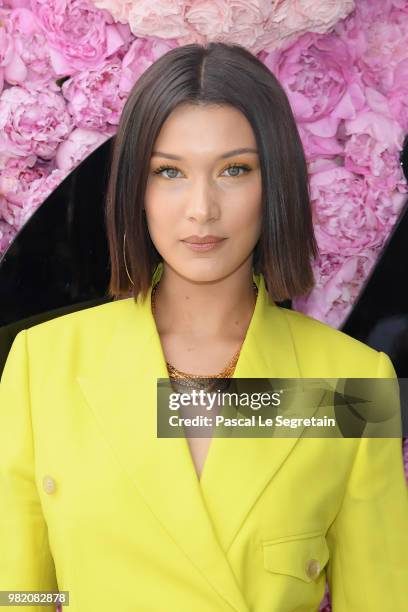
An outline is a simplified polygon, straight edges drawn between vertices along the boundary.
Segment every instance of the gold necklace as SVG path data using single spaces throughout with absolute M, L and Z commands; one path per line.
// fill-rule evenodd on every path
M 236 364 L 238 360 L 243 343 L 242 342 L 239 348 L 228 363 L 226 367 L 220 372 L 216 374 L 202 375 L 191 374 L 179 370 L 166 361 L 166 364 L 170 378 L 177 379 L 207 379 L 209 380 L 215 378 L 227 378 L 231 377 L 235 369 Z M 155 316 L 155 295 L 159 282 L 152 288 L 151 299 L 151 307 L 153 316 Z M 254 293 L 256 297 L 258 294 L 258 286 L 253 282 Z

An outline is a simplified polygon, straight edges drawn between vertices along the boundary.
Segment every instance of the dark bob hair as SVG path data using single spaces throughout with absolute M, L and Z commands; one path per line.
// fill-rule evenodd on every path
M 286 93 L 274 75 L 257 57 L 240 45 L 217 42 L 211 42 L 205 45 L 189 44 L 171 50 L 159 58 L 140 76 L 130 93 L 123 110 L 113 147 L 105 213 L 111 268 L 109 295 L 116 299 L 129 296 L 146 298 L 155 268 L 162 259 L 150 237 L 143 207 L 152 151 L 162 125 L 173 110 L 182 103 L 197 105 L 226 105 L 234 107 L 243 113 L 252 127 L 259 151 L 262 181 L 262 206 L 263 214 L 261 234 L 253 253 L 253 271 L 263 274 L 269 297 L 278 302 L 305 294 L 314 286 L 314 281 L 311 258 L 317 256 L 318 250 L 313 228 L 306 159 L 293 114 Z M 127 274 L 124 255 L 131 280 L 132 285 Z M 124 235 L 126 231 L 126 242 L 124 250 Z

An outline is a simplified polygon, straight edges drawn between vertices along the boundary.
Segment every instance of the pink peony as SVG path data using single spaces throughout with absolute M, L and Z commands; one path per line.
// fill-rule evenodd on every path
M 319 2 L 315 0 L 278 0 L 270 12 L 264 28 L 264 34 L 259 37 L 256 48 L 258 50 L 272 51 L 275 49 L 284 48 L 305 33 L 325 33 L 330 31 L 334 25 L 353 11 L 355 4 L 354 0 L 335 0 L 328 2 Z
M 4 0 L 4 4 L 8 7 L 13 9 L 18 8 L 30 8 L 30 0 Z
M 7 199 L 12 204 L 16 204 L 20 206 L 24 206 L 26 196 L 32 181 L 47 176 L 49 172 L 46 165 L 34 165 L 36 160 L 35 155 L 30 158 L 12 158 L 8 159 L 6 164 L 0 173 L 0 195 Z
M 87 157 L 97 148 L 110 137 L 95 131 L 77 128 L 69 136 L 59 147 L 56 154 L 56 164 L 59 169 L 66 171 L 71 171 L 83 160 Z
M 342 120 L 353 118 L 364 107 L 365 97 L 360 77 L 352 65 L 352 58 L 346 45 L 335 36 L 329 34 L 325 36 L 313 34 L 306 34 L 284 51 L 279 51 L 263 54 L 263 62 L 279 80 L 287 94 L 295 117 L 306 154 L 310 160 L 320 156 L 332 156 L 342 153 L 342 145 L 336 137 Z
M 18 169 L 32 168 L 37 161 L 37 157 L 34 155 L 30 155 L 26 157 L 10 157 L 9 153 L 5 152 L 0 152 L 0 172 L 1 172 L 10 168 L 20 168 Z
M 166 39 L 171 38 L 177 38 L 179 41 L 190 34 L 190 28 L 185 19 L 185 13 L 189 5 L 184 0 L 156 0 L 154 3 L 148 0 L 142 0 L 132 3 L 129 13 L 129 24 L 132 32 L 135 36 L 140 37 L 153 36 Z
M 24 213 L 22 220 L 24 222 L 29 218 L 30 214 L 40 206 L 47 198 L 62 182 L 68 174 L 68 171 L 57 168 L 53 168 L 48 175 L 40 178 L 38 178 L 31 182 L 28 195 L 26 199 L 25 206 L 28 209 Z
M 44 159 L 51 159 L 55 154 L 57 147 L 68 135 L 72 130 L 73 126 L 71 118 L 66 109 L 65 101 L 61 95 L 47 90 L 28 90 L 23 87 L 15 86 L 3 91 L 0 97 L 0 152 L 13 156 L 27 156 L 33 154 Z
M 36 210 L 46 199 L 51 193 L 63 180 L 67 176 L 67 172 L 59 169 L 54 169 L 38 178 L 36 178 L 30 182 L 24 196 L 24 202 L 15 203 L 8 200 L 4 197 L 0 195 L 0 218 L 18 231 L 22 228 Z
M 177 46 L 174 41 L 164 41 L 160 39 L 153 38 L 145 39 L 137 38 L 131 45 L 122 62 L 121 71 L 121 76 L 119 86 L 120 92 L 127 97 L 136 81 L 147 68 L 161 56 Z
M 56 4 L 55 0 L 31 0 L 31 7 L 45 33 L 50 49 L 51 61 L 56 74 L 61 75 L 70 75 L 78 71 L 95 68 L 103 61 L 115 53 L 126 41 L 123 37 L 123 30 L 112 23 L 112 17 L 105 11 L 97 10 L 94 5 L 86 0 L 59 0 Z
M 364 103 L 364 95 L 357 75 L 353 69 L 351 58 L 346 44 L 334 35 L 319 36 L 314 34 L 306 34 L 284 51 L 276 51 L 266 55 L 263 61 L 278 79 L 286 91 L 296 118 L 300 122 L 316 122 L 322 120 L 326 122 L 328 135 L 335 133 L 338 123 L 342 119 L 354 118 L 357 110 L 361 109 Z M 318 130 L 323 132 L 325 123 Z
M 354 0 L 339 0 L 328 3 L 319 3 L 315 0 L 269 0 L 158 0 L 154 2 L 146 0 L 93 0 L 95 5 L 110 12 L 116 20 L 124 23 L 128 22 L 133 33 L 139 37 L 155 36 L 162 38 L 176 38 L 179 45 L 197 42 L 218 41 L 241 44 L 256 54 L 264 49 L 269 51 L 279 47 L 306 31 L 328 32 L 338 20 L 343 18 L 354 9 Z
M 348 45 L 354 45 L 356 40 L 359 40 L 359 52 L 356 58 L 356 64 L 360 71 L 364 82 L 367 86 L 386 96 L 392 116 L 408 131 L 408 107 L 407 96 L 408 50 L 405 42 L 408 35 L 408 6 L 404 0 L 387 0 L 383 2 L 361 0 L 357 3 L 355 13 L 343 22 L 336 24 L 335 31 Z
M 97 70 L 90 70 L 82 71 L 63 83 L 62 92 L 67 101 L 67 108 L 71 115 L 76 126 L 82 128 L 104 132 L 108 126 L 118 125 L 120 117 L 126 98 L 120 94 L 119 85 L 121 74 L 121 61 L 114 58 L 102 63 Z
M 14 43 L 13 54 L 10 62 L 5 70 L 5 77 L 8 83 L 13 84 L 23 84 L 28 88 L 43 87 L 47 86 L 50 89 L 57 90 L 58 88 L 53 79 L 55 76 L 51 65 L 50 56 L 45 36 L 32 12 L 24 8 L 11 11 L 8 21 L 8 28 L 13 39 Z
M 343 167 L 335 166 L 313 173 L 310 178 L 310 190 L 313 209 L 315 233 L 321 253 L 330 254 L 337 254 L 343 257 L 357 255 L 367 249 L 378 249 L 383 243 L 386 236 L 394 224 L 404 197 L 402 193 L 397 203 L 398 210 L 393 210 L 393 201 L 386 192 L 384 198 L 384 188 L 381 181 L 368 183 L 365 177 L 354 174 Z
M 368 182 L 372 179 L 379 178 L 390 191 L 395 190 L 400 182 L 405 182 L 399 162 L 399 152 L 402 148 L 405 134 L 400 125 L 392 119 L 381 114 L 370 111 L 360 112 L 355 119 L 344 122 L 344 132 L 347 137 L 344 147 L 345 163 L 345 168 L 355 173 L 366 175 Z
M 106 10 L 114 17 L 115 21 L 119 22 L 124 24 L 129 22 L 129 15 L 132 8 L 134 4 L 134 0 L 93 0 L 93 4 L 102 10 Z
M 10 245 L 14 238 L 16 234 L 16 230 L 9 224 L 5 221 L 1 219 L 1 214 L 0 217 L 0 254 L 4 253 Z M 0 195 L 0 211 L 1 209 L 1 200 L 2 200 Z
M 3 89 L 6 76 L 6 71 L 8 70 L 14 55 L 14 44 L 12 34 L 10 30 L 9 19 L 9 11 L 0 8 L 0 94 Z
M 192 42 L 209 40 L 220 41 L 239 44 L 254 52 L 258 50 L 258 42 L 264 32 L 266 20 L 271 10 L 271 3 L 261 0 L 236 0 L 232 1 L 226 0 L 196 0 L 186 9 L 185 18 L 191 29 L 191 33 L 184 42 Z
M 298 123 L 297 127 L 309 165 L 311 166 L 315 160 L 321 160 L 327 157 L 332 158 L 343 153 L 343 147 L 336 137 L 336 130 L 327 131 L 327 121 L 324 127 L 323 134 L 319 133 L 313 133 L 312 129 L 308 129 L 309 124 Z M 312 128 L 320 127 L 318 125 L 310 124 Z M 320 125 L 324 122 L 316 122 Z M 337 121 L 336 123 L 336 128 L 337 130 Z
M 292 301 L 295 310 L 303 312 L 336 328 L 340 327 L 350 311 L 360 292 L 362 284 L 369 274 L 375 264 L 379 251 L 367 249 L 360 252 L 356 255 L 348 258 L 337 254 L 320 254 L 313 266 L 316 285 L 307 295 L 298 297 Z

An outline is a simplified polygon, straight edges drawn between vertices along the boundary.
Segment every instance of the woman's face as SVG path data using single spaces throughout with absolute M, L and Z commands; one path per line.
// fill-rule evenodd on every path
M 165 262 L 180 275 L 193 281 L 214 281 L 228 276 L 245 264 L 251 266 L 253 250 L 260 236 L 262 196 L 260 163 L 255 138 L 250 123 L 239 110 L 229 107 L 183 105 L 176 108 L 165 122 L 154 145 L 145 197 L 146 220 L 152 241 Z M 198 250 L 184 241 L 193 235 L 204 236 L 210 235 L 224 238 L 214 248 Z M 230 153 L 244 148 L 252 151 Z

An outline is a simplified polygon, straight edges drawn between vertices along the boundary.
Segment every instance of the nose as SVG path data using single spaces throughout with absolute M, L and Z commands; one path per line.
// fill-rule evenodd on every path
M 190 220 L 194 220 L 200 223 L 205 223 L 211 220 L 218 218 L 220 213 L 220 202 L 215 189 L 208 178 L 204 178 L 195 180 L 192 186 L 185 195 L 187 199 L 186 208 L 186 217 Z

